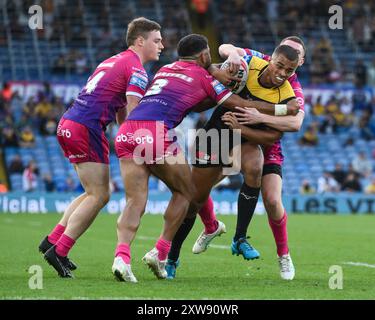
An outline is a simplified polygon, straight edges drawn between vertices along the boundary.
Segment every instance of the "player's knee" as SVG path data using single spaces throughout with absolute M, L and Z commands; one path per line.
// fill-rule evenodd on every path
M 117 221 L 117 229 L 119 233 L 123 232 L 127 232 L 129 231 L 133 232 L 137 232 L 138 229 L 140 224 L 140 220 L 128 219 L 130 220 L 124 220 L 119 218 Z
M 272 194 L 265 194 L 263 198 L 264 205 L 267 211 L 268 212 L 272 213 L 273 212 L 277 212 L 278 208 L 282 206 L 280 198 Z
M 195 188 L 195 191 L 193 197 L 191 201 L 191 207 L 195 206 L 197 210 L 195 211 L 198 211 L 206 202 L 210 194 L 211 188 Z
M 109 201 L 110 197 L 110 193 L 109 190 L 103 190 L 97 197 L 99 202 L 100 202 L 102 206 L 106 205 Z
M 104 188 L 98 188 L 98 189 L 86 191 L 88 195 L 93 197 L 98 204 L 99 205 L 103 207 L 107 204 L 110 198 L 110 191 Z
M 190 194 L 189 198 L 186 194 L 179 192 L 174 192 L 174 196 L 176 201 L 179 203 L 179 207 L 181 212 L 186 212 L 188 211 L 192 196 Z
M 132 212 L 136 212 L 140 214 L 141 215 L 145 212 L 146 204 L 147 199 L 145 199 L 142 197 L 137 197 L 133 198 L 128 198 L 126 204 L 126 209 L 131 211 Z
M 186 217 L 190 219 L 194 218 L 197 214 L 200 208 L 202 207 L 204 203 L 202 203 L 202 205 L 200 205 L 194 201 L 191 201 L 189 205 L 189 207 L 187 212 Z
M 176 191 L 179 193 L 189 202 L 193 202 L 197 191 L 196 190 L 195 186 L 192 184 L 185 184 L 184 186 L 180 186 L 182 187 L 178 190 Z
M 261 185 L 262 173 L 262 166 L 258 165 L 260 166 L 255 165 L 254 167 L 249 166 L 245 166 L 242 171 L 244 179 L 247 185 L 254 186 L 259 186 Z

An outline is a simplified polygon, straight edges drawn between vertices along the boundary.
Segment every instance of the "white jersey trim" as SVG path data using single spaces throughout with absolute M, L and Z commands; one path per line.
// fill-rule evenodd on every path
M 219 106 L 220 105 L 226 100 L 234 93 L 230 92 L 228 93 L 221 99 L 220 100 L 217 105 Z
M 126 91 L 126 96 L 130 95 L 140 97 L 138 98 L 143 98 L 143 95 L 139 93 L 130 91 L 128 91 L 127 93 Z

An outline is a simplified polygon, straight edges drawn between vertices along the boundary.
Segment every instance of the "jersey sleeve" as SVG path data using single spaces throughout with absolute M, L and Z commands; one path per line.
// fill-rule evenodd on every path
M 146 72 L 134 67 L 130 67 L 127 72 L 127 76 L 128 80 L 126 91 L 126 95 L 132 95 L 141 98 L 143 97 L 146 91 L 148 83 L 148 78 Z
M 286 81 L 279 89 L 279 94 L 280 98 L 279 103 L 284 104 L 293 99 L 296 99 L 296 97 L 292 87 L 289 81 Z
M 208 96 L 212 99 L 217 102 L 218 105 L 220 105 L 232 95 L 232 92 L 228 89 L 221 83 L 212 76 L 210 75 L 206 75 L 204 76 L 203 77 L 203 87 L 207 95 Z
M 271 57 L 268 55 L 262 53 L 258 51 L 247 48 L 243 48 L 244 52 L 245 51 L 247 55 L 251 56 L 255 56 L 260 58 L 261 59 L 268 61 L 270 61 Z
M 304 96 L 301 84 L 300 83 L 296 74 L 293 75 L 293 76 L 288 79 L 290 84 L 291 84 L 293 90 L 300 107 L 300 111 L 304 112 L 304 102 L 305 104 Z

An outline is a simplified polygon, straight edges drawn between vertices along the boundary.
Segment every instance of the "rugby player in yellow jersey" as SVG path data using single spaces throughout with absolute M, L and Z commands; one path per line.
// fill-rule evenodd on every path
M 236 230 L 232 244 L 232 254 L 242 254 L 246 260 L 258 258 L 259 254 L 247 241 L 246 232 L 257 203 L 261 184 L 263 164 L 263 155 L 260 145 L 265 146 L 272 145 L 275 141 L 266 141 L 258 135 L 259 129 L 267 131 L 267 126 L 259 126 L 253 128 L 239 124 L 235 115 L 223 106 L 217 108 L 203 130 L 218 129 L 240 129 L 242 137 L 241 146 L 241 172 L 245 179 L 238 196 L 238 216 Z M 263 101 L 277 105 L 275 116 L 285 114 L 286 103 L 296 99 L 292 88 L 287 80 L 295 71 L 298 66 L 299 58 L 297 51 L 286 45 L 280 45 L 275 50 L 269 63 L 255 56 L 244 56 L 249 66 L 249 74 L 246 88 L 240 93 L 242 97 L 258 101 Z M 169 258 L 167 269 L 169 278 L 174 278 L 180 250 L 182 244 L 194 224 L 196 214 L 207 199 L 213 186 L 217 184 L 224 177 L 222 168 L 225 167 L 221 150 L 217 153 L 212 152 L 211 143 L 201 143 L 198 133 L 198 143 L 196 143 L 196 162 L 192 171 L 194 181 L 196 188 L 196 194 L 184 221 L 172 242 L 172 247 L 168 257 Z M 239 147 L 231 145 L 229 150 Z M 219 163 L 212 161 L 219 159 Z

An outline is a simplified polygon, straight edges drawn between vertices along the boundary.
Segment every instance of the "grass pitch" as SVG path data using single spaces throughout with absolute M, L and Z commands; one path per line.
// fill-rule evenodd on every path
M 132 269 L 139 282 L 134 284 L 115 281 L 111 271 L 116 240 L 116 216 L 101 214 L 89 230 L 79 240 L 69 256 L 79 265 L 79 269 L 74 271 L 75 279 L 60 279 L 56 273 L 44 260 L 38 249 L 39 242 L 52 228 L 59 219 L 58 214 L 38 215 L 22 215 L 0 214 L 0 299 L 239 299 L 375 299 L 375 217 L 367 215 L 358 216 L 310 215 L 290 215 L 288 220 L 290 249 L 296 269 L 296 279 L 289 282 L 280 280 L 273 237 L 265 216 L 254 216 L 250 230 L 251 242 L 261 253 L 261 258 L 254 261 L 246 261 L 242 257 L 232 256 L 229 248 L 235 227 L 235 216 L 218 216 L 226 224 L 228 233 L 214 240 L 211 247 L 204 254 L 194 255 L 191 251 L 192 245 L 202 229 L 202 224 L 198 219 L 184 246 L 181 257 L 181 264 L 177 271 L 177 277 L 173 280 L 157 280 L 141 260 L 144 254 L 151 249 L 160 233 L 163 219 L 161 215 L 145 215 L 135 241 L 132 246 Z M 43 272 L 43 289 L 29 289 L 29 279 L 34 275 L 28 272 L 31 265 L 41 265 Z M 343 288 L 334 290 L 329 288 L 329 278 L 338 274 L 329 272 L 330 266 L 341 266 L 343 273 Z

